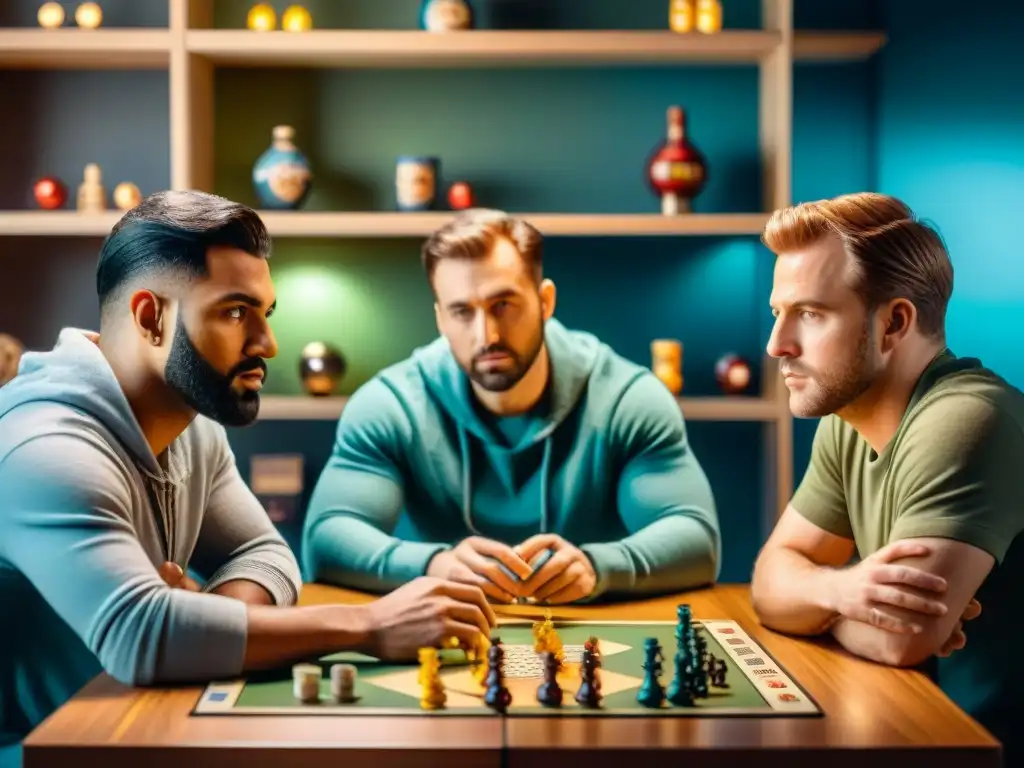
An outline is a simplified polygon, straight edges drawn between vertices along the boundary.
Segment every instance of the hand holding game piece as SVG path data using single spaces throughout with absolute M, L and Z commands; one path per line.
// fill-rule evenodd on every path
M 520 585 L 520 594 L 551 604 L 573 602 L 589 596 L 596 586 L 597 576 L 592 564 L 586 554 L 560 536 L 553 534 L 539 534 L 520 544 L 515 550 L 524 561 L 531 561 L 545 549 L 554 552 L 545 563 Z
M 889 544 L 851 567 L 833 572 L 829 602 L 837 613 L 849 619 L 897 633 L 918 633 L 924 630 L 921 624 L 891 608 L 925 617 L 945 615 L 947 606 L 937 597 L 921 595 L 920 591 L 944 594 L 948 584 L 942 578 L 910 565 L 893 563 L 903 558 L 927 556 L 932 549 L 924 544 L 901 540 Z
M 521 580 L 530 576 L 532 572 L 527 562 L 509 547 L 503 543 L 477 536 L 466 538 L 451 550 L 439 553 L 433 557 L 428 567 L 427 575 L 478 587 L 491 598 L 507 604 L 515 602 L 520 595 L 520 586 L 501 566 Z
M 421 647 L 440 647 L 448 638 L 455 636 L 467 647 L 477 647 L 481 641 L 481 634 L 488 636 L 497 623 L 497 619 L 483 592 L 477 587 L 429 577 L 420 577 L 400 587 L 366 606 L 370 625 L 370 654 L 382 660 L 415 659 Z

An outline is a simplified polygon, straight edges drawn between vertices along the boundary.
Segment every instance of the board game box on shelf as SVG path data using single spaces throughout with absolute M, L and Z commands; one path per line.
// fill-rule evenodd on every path
M 417 661 L 403 663 L 386 662 L 356 653 L 336 653 L 286 669 L 209 684 L 202 693 L 192 715 L 442 715 L 523 716 L 553 715 L 678 716 L 821 716 L 821 710 L 807 692 L 733 620 L 694 620 L 687 605 L 678 606 L 676 621 L 627 621 L 551 620 L 502 619 L 485 647 L 465 649 L 453 642 L 439 649 L 421 649 Z

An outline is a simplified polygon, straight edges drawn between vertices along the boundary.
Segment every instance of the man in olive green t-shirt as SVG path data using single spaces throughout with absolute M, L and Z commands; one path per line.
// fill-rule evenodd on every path
M 757 560 L 752 581 L 753 605 L 764 625 L 782 632 L 806 635 L 829 633 L 850 652 L 891 666 L 911 666 L 931 661 L 942 690 L 1003 742 L 1007 764 L 1021 757 L 1016 715 L 1024 713 L 1024 667 L 1015 660 L 1024 592 L 1024 394 L 973 359 L 958 358 L 946 348 L 944 322 L 952 285 L 952 267 L 940 237 L 898 200 L 878 194 L 858 194 L 777 211 L 765 230 L 764 241 L 777 257 L 771 303 L 777 319 L 767 351 L 780 360 L 794 416 L 821 417 L 806 474 Z

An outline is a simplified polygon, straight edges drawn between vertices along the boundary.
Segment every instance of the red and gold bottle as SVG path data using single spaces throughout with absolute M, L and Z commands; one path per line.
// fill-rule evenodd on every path
M 707 178 L 707 167 L 705 159 L 698 149 L 687 139 L 685 128 L 685 113 L 679 106 L 672 106 L 667 111 L 667 139 L 649 158 L 646 169 L 647 179 L 653 191 L 661 197 L 663 215 L 672 215 L 690 212 L 692 201 L 705 186 Z

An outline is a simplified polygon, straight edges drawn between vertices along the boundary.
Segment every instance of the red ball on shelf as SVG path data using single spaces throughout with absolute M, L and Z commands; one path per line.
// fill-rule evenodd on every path
M 751 383 L 751 372 L 749 364 L 742 358 L 732 353 L 724 355 L 716 364 L 715 369 L 716 380 L 723 391 L 728 394 L 737 394 L 746 390 Z
M 35 199 L 41 208 L 51 210 L 60 208 L 67 202 L 68 191 L 65 185 L 56 177 L 49 176 L 39 179 L 35 184 L 33 190 Z
M 460 181 L 454 183 L 449 187 L 448 194 L 448 200 L 450 207 L 454 210 L 462 210 L 470 208 L 474 205 L 474 198 L 472 189 L 468 183 Z

